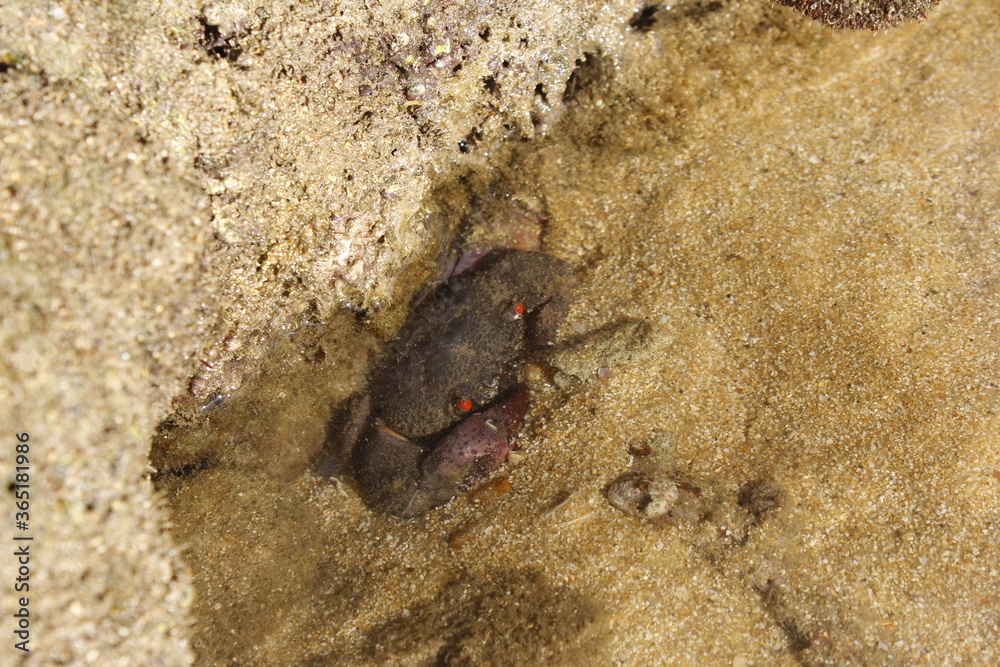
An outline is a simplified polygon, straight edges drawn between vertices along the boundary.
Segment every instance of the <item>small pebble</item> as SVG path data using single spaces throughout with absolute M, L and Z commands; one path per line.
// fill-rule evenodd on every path
M 507 460 L 509 464 L 515 465 L 521 462 L 525 459 L 525 455 L 523 453 L 516 451 L 512 451 L 508 453 Z
M 629 515 L 645 519 L 655 519 L 667 515 L 679 500 L 679 491 L 676 483 L 666 478 L 659 478 L 638 472 L 628 472 L 618 477 L 607 486 L 605 494 L 611 505 Z

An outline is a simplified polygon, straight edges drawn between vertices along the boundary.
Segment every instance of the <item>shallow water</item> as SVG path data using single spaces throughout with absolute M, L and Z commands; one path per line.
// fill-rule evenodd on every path
M 276 350 L 264 377 L 233 410 L 218 442 L 237 443 L 166 482 L 179 535 L 198 580 L 199 650 L 204 659 L 273 664 L 357 664 L 577 662 L 754 664 L 816 663 L 987 664 L 997 660 L 1000 517 L 998 280 L 996 58 L 997 19 L 986 2 L 947 3 L 927 21 L 883 36 L 836 34 L 757 9 L 740 8 L 690 20 L 665 18 L 655 30 L 631 37 L 620 63 L 593 57 L 560 125 L 515 154 L 505 186 L 510 193 L 543 201 L 549 215 L 544 248 L 574 264 L 583 283 L 561 335 L 567 337 L 629 319 L 649 319 L 669 333 L 671 343 L 655 354 L 563 387 L 538 374 L 531 386 L 533 404 L 521 437 L 522 460 L 500 471 L 505 480 L 406 523 L 369 512 L 349 487 L 301 471 L 321 445 L 333 406 L 358 387 L 372 336 L 347 319 L 315 335 L 326 356 L 309 361 L 295 342 Z M 704 521 L 670 527 L 628 516 L 609 505 L 601 489 L 631 465 L 630 448 L 656 431 L 674 434 L 676 467 L 709 482 L 720 507 Z M 739 514 L 738 490 L 755 479 L 781 491 L 781 506 L 754 522 Z

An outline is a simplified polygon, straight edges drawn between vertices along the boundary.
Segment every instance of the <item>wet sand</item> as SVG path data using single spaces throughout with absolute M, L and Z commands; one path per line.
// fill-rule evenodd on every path
M 598 70 L 559 126 L 515 157 L 510 187 L 545 201 L 550 217 L 545 249 L 578 266 L 583 285 L 562 332 L 566 338 L 633 318 L 656 322 L 672 342 L 640 359 L 563 388 L 537 375 L 519 461 L 501 471 L 506 480 L 407 523 L 371 514 L 348 487 L 306 474 L 275 495 L 298 494 L 311 509 L 309 551 L 294 554 L 295 591 L 270 618 L 265 635 L 243 636 L 234 649 L 249 662 L 368 664 L 552 662 L 577 665 L 582 655 L 599 664 L 988 664 L 996 660 L 998 624 L 998 301 L 996 57 L 985 44 L 998 26 L 986 7 L 970 4 L 946 7 L 928 22 L 881 37 L 806 31 L 799 44 L 771 43 L 784 67 L 758 74 L 749 67 L 761 44 L 688 45 L 690 88 L 681 100 L 667 77 L 635 84 L 649 67 L 639 56 L 673 48 L 669 33 L 642 35 L 626 48 L 613 82 Z M 601 490 L 632 463 L 629 450 L 656 431 L 674 434 L 677 470 L 702 480 L 717 506 L 703 521 L 670 526 L 630 517 L 609 505 Z M 756 516 L 738 504 L 740 489 L 758 481 L 779 493 L 778 506 Z M 208 600 L 228 600 L 223 584 L 247 563 L 238 558 L 213 579 Z M 241 624 L 218 605 L 199 619 L 219 621 Z M 698 51 L 727 61 L 694 61 Z
M 607 22 L 586 37 L 575 72 L 548 69 L 549 105 L 565 110 L 532 118 L 529 103 L 511 97 L 499 115 L 453 91 L 422 111 L 394 109 L 383 143 L 366 144 L 356 160 L 384 166 L 353 178 L 345 136 L 323 133 L 398 92 L 382 79 L 364 93 L 347 68 L 343 98 L 358 104 L 319 120 L 314 108 L 271 123 L 298 128 L 284 154 L 250 120 L 266 106 L 254 92 L 267 72 L 200 66 L 197 90 L 221 90 L 212 75 L 241 80 L 235 102 L 189 103 L 208 156 L 226 154 L 231 163 L 197 163 L 213 212 L 191 183 L 198 139 L 169 108 L 171 79 L 143 90 L 134 119 L 109 121 L 90 100 L 21 79 L 42 137 L 69 151 L 73 189 L 25 166 L 16 204 L 38 183 L 66 196 L 34 216 L 55 223 L 87 203 L 90 218 L 72 255 L 58 255 L 67 226 L 13 244 L 5 256 L 19 316 L 5 321 L 11 403 L 48 448 L 39 477 L 45 500 L 40 581 L 94 604 L 74 606 L 48 594 L 50 652 L 33 658 L 176 663 L 245 664 L 994 664 L 999 658 L 1000 346 L 997 17 L 989 1 L 958 0 L 886 35 L 835 33 L 766 3 L 680 4 L 643 32 Z M 560 335 L 565 341 L 627 319 L 646 319 L 659 327 L 668 343 L 573 383 L 534 373 L 519 460 L 500 471 L 497 482 L 405 524 L 369 511 L 349 486 L 308 472 L 337 404 L 360 387 L 376 341 L 399 325 L 409 296 L 433 267 L 436 243 L 475 218 L 475 202 L 510 195 L 548 212 L 543 247 L 576 267 L 582 284 Z M 703 520 L 667 525 L 626 515 L 609 504 L 602 489 L 634 463 L 632 452 L 658 431 L 675 440 L 671 473 L 700 480 L 709 510 Z M 419 124 L 443 143 L 465 136 L 467 115 L 486 118 L 483 141 L 445 169 L 424 164 L 413 136 L 390 166 L 381 150 Z M 118 199 L 156 223 L 112 244 Z M 47 75 L 75 77 L 72 54 L 59 52 Z M 260 38 L 280 44 L 309 21 L 286 17 L 289 32 Z M 126 292 L 116 270 L 148 266 Z M 160 496 L 143 476 L 149 440 Z M 754 488 L 769 489 L 775 502 L 746 500 Z M 156 158 L 168 137 L 180 161 Z M 135 121 L 150 134 L 140 142 L 125 130 Z M 95 247 L 105 253 L 101 271 L 89 266 Z M 562 102 L 550 81 L 570 79 Z M 279 108 L 302 92 L 288 87 Z

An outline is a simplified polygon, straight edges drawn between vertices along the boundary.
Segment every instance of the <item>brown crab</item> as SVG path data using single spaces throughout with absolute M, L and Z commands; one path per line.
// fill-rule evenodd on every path
M 500 468 L 516 443 L 516 433 L 528 405 L 527 391 L 517 377 L 526 352 L 551 341 L 558 320 L 569 301 L 574 278 L 566 262 L 536 251 L 500 250 L 488 254 L 469 271 L 452 278 L 417 306 L 386 353 L 385 361 L 374 374 L 359 422 L 361 430 L 350 455 L 350 468 L 362 498 L 371 507 L 402 518 L 410 518 L 443 503 Z

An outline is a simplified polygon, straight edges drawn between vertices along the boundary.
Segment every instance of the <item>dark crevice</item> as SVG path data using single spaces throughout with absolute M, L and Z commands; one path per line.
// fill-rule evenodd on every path
M 628 25 L 629 29 L 637 32 L 644 33 L 649 32 L 655 25 L 657 21 L 657 15 L 660 9 L 660 5 L 656 4 L 650 4 L 637 11 L 633 16 Z
M 202 47 L 210 57 L 220 60 L 226 60 L 232 63 L 236 63 L 243 52 L 236 39 L 229 37 L 223 37 L 219 27 L 210 23 L 203 17 L 199 17 L 198 20 L 202 27 L 202 38 L 200 42 Z
M 577 101 L 582 101 L 590 95 L 590 90 L 602 80 L 602 56 L 598 53 L 584 53 L 583 58 L 576 61 L 576 67 L 567 81 L 562 101 L 567 104 Z
M 542 83 L 538 83 L 535 88 L 534 93 L 544 104 L 548 104 L 548 100 L 544 85 Z

